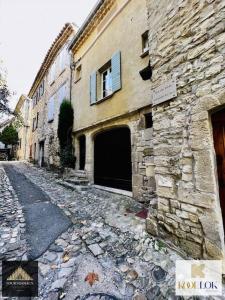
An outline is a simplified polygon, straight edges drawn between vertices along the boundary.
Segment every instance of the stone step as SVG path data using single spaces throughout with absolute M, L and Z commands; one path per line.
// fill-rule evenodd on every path
M 71 177 L 80 178 L 85 178 L 86 180 L 87 176 L 86 171 L 78 170 L 76 171 L 74 171 L 70 173 L 68 177 L 71 178 Z
M 72 178 L 68 179 L 65 179 L 66 182 L 74 185 L 83 185 L 81 186 L 85 185 L 88 185 L 89 183 L 90 182 L 86 179 Z
M 87 185 L 75 185 L 65 181 L 61 180 L 57 180 L 56 182 L 58 182 L 56 183 L 70 190 L 75 191 L 75 190 L 78 191 L 84 191 L 88 189 L 90 187 Z

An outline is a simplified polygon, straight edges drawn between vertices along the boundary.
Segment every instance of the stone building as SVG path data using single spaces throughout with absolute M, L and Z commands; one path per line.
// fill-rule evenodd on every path
M 70 56 L 67 48 L 77 29 L 75 25 L 67 22 L 53 43 L 48 52 L 37 74 L 28 96 L 33 99 L 30 116 L 30 149 L 29 153 L 30 160 L 35 162 L 42 166 L 59 166 L 59 146 L 57 134 L 59 109 L 61 104 L 64 99 L 70 100 L 70 81 L 71 77 L 70 60 Z
M 19 99 L 15 108 L 15 112 L 17 115 L 18 122 L 20 122 L 18 129 L 18 140 L 19 138 L 17 150 L 16 157 L 19 160 L 28 160 L 29 158 L 29 132 L 30 122 L 29 124 L 30 105 L 31 99 L 24 95 L 21 95 Z
M 153 69 L 152 81 L 150 83 L 151 96 L 153 107 L 153 141 L 157 202 L 157 206 L 150 206 L 148 225 L 149 232 L 156 234 L 167 233 L 169 238 L 194 258 L 219 259 L 224 258 L 224 232 L 225 214 L 224 171 L 225 153 L 224 144 L 225 104 L 225 1 L 215 0 L 198 0 L 192 1 L 184 0 L 162 1 L 147 0 L 149 32 L 149 52 L 151 65 Z M 172 87 L 174 95 L 169 95 L 174 81 L 177 88 Z M 163 96 L 163 90 L 167 84 L 166 92 Z
M 139 201 L 145 202 L 152 198 L 155 184 L 152 174 L 152 122 L 150 100 L 149 82 L 143 81 L 139 72 L 148 66 L 149 59 L 148 54 L 148 38 L 146 5 L 144 1 L 116 0 L 97 1 L 98 2 L 72 41 L 70 47 L 74 62 L 74 66 L 72 90 L 72 101 L 75 111 L 74 129 L 73 134 L 76 154 L 76 169 L 86 173 L 90 182 L 101 187 L 106 187 L 111 190 L 131 194 Z

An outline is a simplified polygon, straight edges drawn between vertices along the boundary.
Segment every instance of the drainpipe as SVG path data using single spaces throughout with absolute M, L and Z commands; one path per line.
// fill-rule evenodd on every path
M 76 64 L 73 60 L 73 56 L 72 51 L 68 52 L 70 53 L 70 103 L 72 103 L 72 86 L 73 72 L 75 69 Z

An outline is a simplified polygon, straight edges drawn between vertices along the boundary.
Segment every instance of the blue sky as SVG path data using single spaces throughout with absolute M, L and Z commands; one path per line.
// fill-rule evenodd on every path
M 97 0 L 0 0 L 0 58 L 3 62 L 3 66 L 7 71 L 7 79 L 10 90 L 17 93 L 12 97 L 11 106 L 15 106 L 17 100 L 22 93 L 28 93 L 37 72 L 50 46 L 66 22 L 74 22 L 79 26 L 81 25 L 95 4 Z

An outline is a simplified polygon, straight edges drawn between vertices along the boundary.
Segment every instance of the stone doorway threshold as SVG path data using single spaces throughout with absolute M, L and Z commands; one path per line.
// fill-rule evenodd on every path
M 129 191 L 118 189 L 107 187 L 99 185 L 91 185 L 94 187 L 98 189 L 110 192 L 117 194 L 124 195 L 129 197 L 133 197 L 133 193 Z

